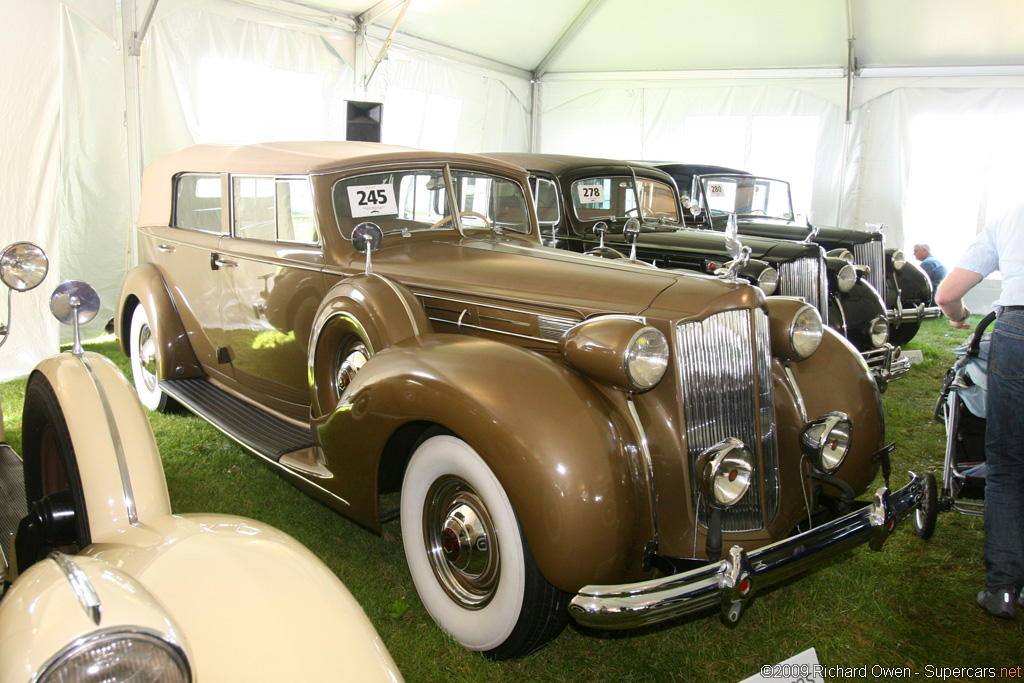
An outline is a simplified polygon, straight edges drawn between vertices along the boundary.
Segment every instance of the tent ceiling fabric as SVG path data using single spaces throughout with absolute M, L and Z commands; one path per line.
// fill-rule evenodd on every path
M 716 3 L 693 0 L 596 0 L 594 11 L 545 69 L 550 72 L 584 72 L 820 68 L 844 68 L 847 63 L 847 39 L 852 29 L 859 67 L 926 67 L 1024 65 L 1024 3 L 1017 0 L 788 0 L 733 0 Z M 509 3 L 490 0 L 412 0 L 398 32 L 533 72 L 591 0 L 518 0 Z M 294 6 L 313 7 L 352 18 L 378 5 L 371 0 L 294 0 Z M 246 4 L 274 6 L 284 10 L 292 0 L 246 0 Z M 392 26 L 402 3 L 377 18 L 377 24 Z

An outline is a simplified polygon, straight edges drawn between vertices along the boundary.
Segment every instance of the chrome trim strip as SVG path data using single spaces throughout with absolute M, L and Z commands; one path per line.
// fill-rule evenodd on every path
M 525 335 L 492 328 L 484 327 L 463 322 L 454 321 L 430 317 L 431 322 L 437 322 L 449 324 L 456 324 L 459 330 L 466 328 L 478 330 L 495 334 L 510 336 L 518 338 L 550 344 L 557 345 L 558 341 L 530 335 Z
M 429 293 L 429 291 L 423 290 L 414 293 L 419 297 L 451 302 L 464 305 L 471 305 L 480 307 L 489 308 L 539 317 L 543 316 L 553 320 L 564 320 L 571 321 L 575 324 L 579 322 L 573 318 L 564 318 L 548 314 L 521 308 L 514 308 L 506 305 L 491 303 L 488 301 L 461 299 L 450 296 Z
M 653 460 L 650 453 L 648 438 L 639 418 L 632 395 L 627 395 L 626 399 L 629 412 L 640 439 L 641 453 L 643 457 L 643 465 L 646 470 L 646 483 L 651 509 L 651 516 L 654 540 L 656 543 L 659 539 L 657 508 L 657 501 L 654 489 L 654 471 Z
M 64 574 L 84 611 L 97 627 L 100 623 L 102 608 L 98 595 L 88 576 L 70 557 L 58 551 L 52 551 L 47 558 L 53 560 Z
M 798 384 L 792 371 L 788 364 L 783 364 L 783 368 L 795 396 L 800 415 L 801 423 L 807 423 L 809 419 L 805 402 Z
M 93 368 L 84 354 L 75 354 L 81 361 L 89 373 L 96 387 L 107 422 L 118 466 L 122 487 L 124 504 L 127 512 L 129 523 L 133 526 L 138 525 L 139 520 L 126 457 L 114 414 L 108 398 Z
M 570 602 L 569 613 L 580 625 L 603 629 L 630 629 L 662 622 L 719 605 L 729 621 L 736 622 L 741 615 L 747 601 L 761 589 L 822 564 L 825 560 L 867 542 L 873 550 L 879 550 L 898 522 L 907 517 L 917 508 L 921 485 L 919 476 L 912 474 L 911 482 L 894 494 L 883 486 L 874 493 L 873 502 L 848 515 L 748 553 L 737 546 L 731 548 L 728 558 L 687 572 L 629 584 L 584 586 Z

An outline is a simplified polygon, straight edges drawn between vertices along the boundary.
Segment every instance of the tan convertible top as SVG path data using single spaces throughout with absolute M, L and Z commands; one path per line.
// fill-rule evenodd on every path
M 476 155 L 438 152 L 367 142 L 329 141 L 298 141 L 294 142 L 272 142 L 246 145 L 208 144 L 195 145 L 159 158 L 146 167 L 142 183 L 142 196 L 138 225 L 168 225 L 170 220 L 173 176 L 183 172 L 216 173 L 225 172 L 264 175 L 293 175 L 326 173 L 383 164 L 421 163 L 426 162 L 451 163 L 475 167 L 488 167 L 496 171 L 522 177 L 526 175 L 523 168 L 501 161 Z

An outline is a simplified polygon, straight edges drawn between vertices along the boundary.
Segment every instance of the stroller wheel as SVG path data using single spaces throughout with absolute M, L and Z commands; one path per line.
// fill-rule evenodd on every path
M 927 540 L 934 534 L 938 511 L 937 483 L 934 474 L 930 471 L 925 471 L 920 474 L 921 488 L 918 505 L 913 517 L 912 521 L 915 532 L 922 540 Z

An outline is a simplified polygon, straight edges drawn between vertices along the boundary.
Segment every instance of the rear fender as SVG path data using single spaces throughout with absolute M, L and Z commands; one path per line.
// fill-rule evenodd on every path
M 117 312 L 114 318 L 116 335 L 120 348 L 125 355 L 130 355 L 130 343 L 128 337 L 131 327 L 131 320 L 136 305 L 144 305 L 150 325 L 158 332 L 155 337 L 159 345 L 157 352 L 158 377 L 167 378 L 199 377 L 204 374 L 188 340 L 188 336 L 162 274 L 155 265 L 147 263 L 136 267 L 127 273 L 119 294 Z
M 574 591 L 586 583 L 622 581 L 627 575 L 640 578 L 641 545 L 652 536 L 649 512 L 637 495 L 636 469 L 630 466 L 640 447 L 625 417 L 586 381 L 565 366 L 518 347 L 478 338 L 437 334 L 398 342 L 370 359 L 355 378 L 334 413 L 315 425 L 333 473 L 341 496 L 351 504 L 348 513 L 368 527 L 380 530 L 378 495 L 380 469 L 403 469 L 415 440 L 395 455 L 389 447 L 390 438 L 409 426 L 437 425 L 463 439 L 482 457 L 500 481 L 517 514 L 537 564 L 548 581 L 563 590 Z M 385 453 L 399 461 L 381 463 Z

